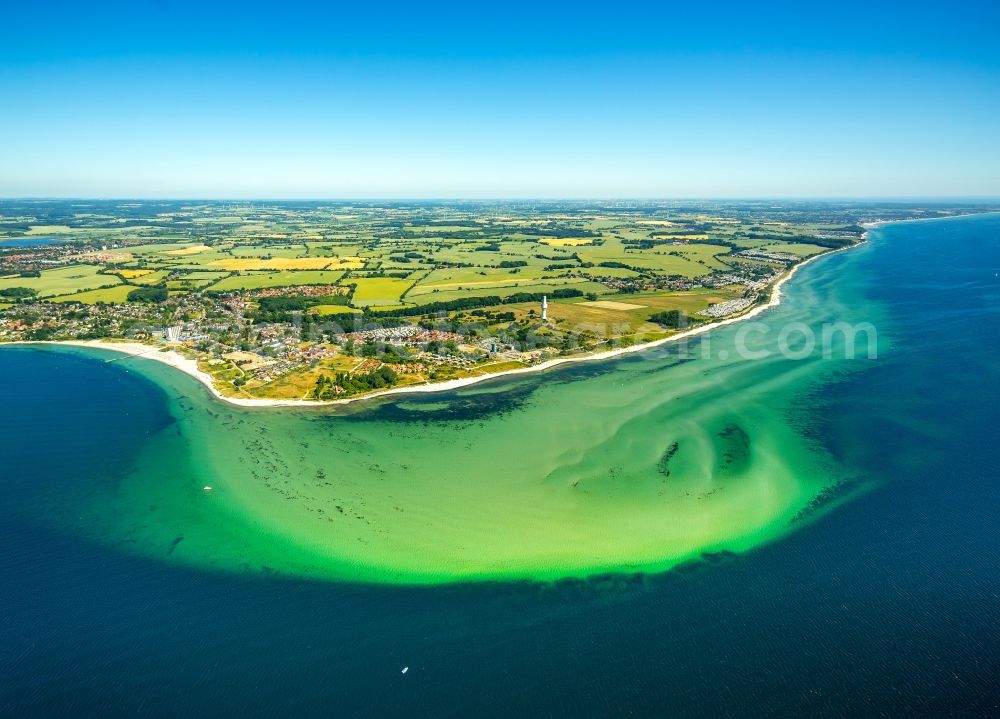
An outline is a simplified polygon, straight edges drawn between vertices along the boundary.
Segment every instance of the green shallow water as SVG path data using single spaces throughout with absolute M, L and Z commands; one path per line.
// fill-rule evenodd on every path
M 814 432 L 823 408 L 814 395 L 823 384 L 864 368 L 866 360 L 845 360 L 841 346 L 826 360 L 818 348 L 805 359 L 787 359 L 775 353 L 780 328 L 797 321 L 819 331 L 823 323 L 875 321 L 878 313 L 865 299 L 851 267 L 869 250 L 863 247 L 809 264 L 787 285 L 782 305 L 758 317 L 770 330 L 750 333 L 749 349 L 771 351 L 768 359 L 743 360 L 736 349 L 742 323 L 723 327 L 686 345 L 667 346 L 613 361 L 589 363 L 480 384 L 453 392 L 403 396 L 332 409 L 242 409 L 218 403 L 195 381 L 157 363 L 129 358 L 111 366 L 142 374 L 161 387 L 173 421 L 149 437 L 126 471 L 109 482 L 82 483 L 59 505 L 73 508 L 57 521 L 70 522 L 91 537 L 128 551 L 213 570 L 274 573 L 378 583 L 435 583 L 470 580 L 519 579 L 548 580 L 616 572 L 655 572 L 715 551 L 741 552 L 782 536 L 865 487 L 865 479 L 827 454 Z M 93 357 L 107 358 L 108 352 L 65 349 Z

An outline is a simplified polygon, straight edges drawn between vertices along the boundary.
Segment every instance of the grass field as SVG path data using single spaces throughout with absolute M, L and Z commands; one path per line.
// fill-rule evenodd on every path
M 449 301 L 466 297 L 478 297 L 494 295 L 504 298 L 520 292 L 538 293 L 543 292 L 550 292 L 558 288 L 573 287 L 584 293 L 593 292 L 599 294 L 606 294 L 611 291 L 604 285 L 581 278 L 557 278 L 551 280 L 530 282 L 522 284 L 450 291 L 444 290 L 418 295 L 408 294 L 406 298 L 408 302 L 418 305 L 441 301 Z
M 397 305 L 401 304 L 401 297 L 413 284 L 413 280 L 397 278 L 359 278 L 349 281 L 356 287 L 352 296 L 352 304 L 359 307 Z
M 436 271 L 429 277 L 419 282 L 407 295 L 408 300 L 414 298 L 439 291 L 474 290 L 509 287 L 538 283 L 541 277 L 541 272 L 528 272 L 514 273 L 504 270 L 492 270 L 473 272 L 466 270 Z M 436 274 L 441 271 L 445 274 Z
M 116 286 L 54 297 L 49 301 L 62 303 L 65 302 L 75 302 L 86 304 L 108 303 L 109 304 L 125 302 L 128 294 L 137 288 L 129 285 L 118 285 Z
M 201 289 L 228 276 L 228 273 L 222 272 L 200 271 L 187 271 L 172 274 L 171 281 L 168 286 L 186 289 Z
M 70 226 L 64 225 L 32 225 L 25 234 L 30 236 L 35 235 L 66 234 L 71 234 L 74 230 Z
M 0 278 L 0 289 L 15 287 L 24 287 L 37 290 L 39 298 L 50 297 L 68 294 L 76 292 L 121 284 L 122 280 L 118 276 L 98 274 L 99 267 L 92 265 L 75 265 L 56 269 L 42 271 L 40 277 L 16 277 Z
M 793 243 L 780 242 L 762 245 L 758 248 L 764 251 L 771 252 L 795 255 L 797 257 L 807 257 L 824 252 L 826 248 L 816 245 L 800 243 Z
M 311 313 L 322 316 L 328 316 L 342 314 L 356 314 L 360 312 L 358 309 L 342 305 L 318 305 L 309 310 Z
M 659 333 L 663 330 L 657 325 L 649 323 L 649 317 L 658 312 L 669 310 L 679 310 L 689 316 L 715 303 L 741 296 L 743 287 L 714 289 L 698 289 L 682 292 L 639 293 L 607 296 L 613 305 L 606 301 L 590 302 L 577 299 L 557 300 L 549 303 L 549 318 L 561 331 L 590 332 L 598 337 L 605 338 L 638 332 L 649 333 Z M 537 311 L 537 303 L 525 303 L 511 306 L 519 312 Z
M 711 304 L 740 297 L 743 292 L 743 286 L 730 286 L 716 289 L 708 288 L 701 288 L 678 292 L 639 293 L 628 295 L 626 301 L 633 303 L 647 305 L 654 312 L 677 309 L 689 315 L 706 308 Z
M 639 276 L 641 272 L 632 269 L 612 267 L 599 267 L 586 268 L 586 272 L 595 276 L 618 278 L 634 278 Z
M 600 246 L 578 248 L 577 253 L 581 259 L 598 265 L 605 261 L 621 262 L 639 269 L 659 273 L 693 278 L 705 275 L 717 269 L 726 269 L 727 265 L 716 257 L 730 252 L 725 246 L 698 244 L 662 245 L 646 250 L 640 250 L 626 245 L 616 238 L 612 238 Z
M 335 269 L 361 269 L 364 265 L 364 259 L 357 257 L 313 257 L 293 258 L 273 257 L 268 259 L 262 258 L 234 258 L 212 261 L 208 265 L 232 271 L 271 270 L 312 270 Z
M 337 284 L 345 273 L 336 271 L 286 271 L 267 273 L 244 273 L 227 277 L 209 286 L 209 290 L 222 292 L 238 290 L 248 290 L 275 287 L 289 287 L 309 285 Z
M 153 285 L 158 284 L 164 281 L 170 272 L 166 270 L 159 270 L 157 271 L 153 271 L 141 276 L 131 279 L 130 282 L 141 285 Z

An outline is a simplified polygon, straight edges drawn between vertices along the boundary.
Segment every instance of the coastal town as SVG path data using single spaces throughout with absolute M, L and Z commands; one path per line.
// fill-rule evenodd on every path
M 342 206 L 317 204 L 300 207 L 213 204 L 153 203 L 92 207 L 5 202 L 0 208 L 0 342 L 119 340 L 172 351 L 194 362 L 224 396 L 300 400 L 334 399 L 382 390 L 486 375 L 535 366 L 560 357 L 583 356 L 660 340 L 682 331 L 741 314 L 766 301 L 775 282 L 803 260 L 861 241 L 864 221 L 914 212 L 881 208 L 876 218 L 836 206 L 756 208 L 740 205 L 558 206 Z

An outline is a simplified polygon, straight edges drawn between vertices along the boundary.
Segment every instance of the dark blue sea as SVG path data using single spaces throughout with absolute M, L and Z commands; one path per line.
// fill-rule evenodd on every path
M 1000 716 L 1000 226 L 1000 215 L 885 226 L 850 266 L 878 314 L 887 348 L 862 371 L 849 373 L 819 390 L 818 436 L 832 454 L 860 468 L 873 488 L 777 542 L 741 555 L 714 555 L 662 575 L 537 584 L 470 584 L 421 588 L 365 586 L 200 571 L 119 551 L 37 518 L 39 506 L 60 501 L 67 484 L 114 472 L 168 419 L 161 391 L 148 379 L 92 359 L 36 350 L 0 350 L 3 401 L 0 428 L 0 715 L 12 717 L 144 716 L 709 717 Z M 842 267 L 832 260 L 817 273 Z

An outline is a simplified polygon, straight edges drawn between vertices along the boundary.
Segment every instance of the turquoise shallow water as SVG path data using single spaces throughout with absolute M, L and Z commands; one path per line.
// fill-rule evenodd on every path
M 586 715 L 614 712 L 731 716 L 783 713 L 983 713 L 995 706 L 998 468 L 991 449 L 996 411 L 1000 220 L 983 217 L 885 227 L 865 247 L 805 267 L 767 323 L 871 320 L 880 333 L 878 360 L 737 360 L 734 327 L 692 346 L 690 358 L 671 354 L 589 365 L 427 398 L 406 398 L 332 416 L 316 413 L 243 414 L 209 403 L 193 383 L 151 363 L 107 364 L 64 351 L 1 350 L 0 365 L 8 378 L 2 434 L 4 568 L 1 704 L 12 713 L 224 713 L 382 713 Z M 432 587 L 385 586 L 413 565 L 386 563 L 403 537 L 359 490 L 381 470 L 390 483 L 401 463 L 419 491 L 378 490 L 412 502 L 429 493 L 435 503 L 416 506 L 444 544 L 410 547 L 419 581 L 455 581 L 476 555 L 455 551 L 476 537 L 467 527 L 546 511 L 547 531 L 501 543 L 479 538 L 505 561 L 468 574 L 489 579 L 520 557 L 512 578 L 555 579 L 565 543 L 546 541 L 580 522 L 603 531 L 584 537 L 591 561 L 567 581 L 454 584 Z M 319 453 L 353 468 L 338 490 L 376 527 L 353 537 L 385 537 L 389 549 L 338 554 L 280 537 L 329 500 L 318 486 L 308 498 L 292 496 L 274 524 L 258 504 L 272 492 L 305 490 L 282 484 Z M 740 532 L 670 559 L 654 541 L 668 535 L 654 520 L 629 533 L 635 516 L 677 520 L 718 515 L 712 532 L 743 522 Z M 247 436 L 273 466 L 257 472 L 275 486 L 230 497 L 225 475 L 244 457 Z M 517 484 L 494 491 L 505 475 L 538 477 L 541 489 L 528 505 L 485 504 L 471 523 L 458 509 L 511 495 Z M 191 448 L 231 460 L 213 469 L 223 506 L 202 504 L 203 468 L 187 459 Z M 524 436 L 530 451 L 484 459 L 498 433 Z M 681 513 L 659 493 L 672 482 L 706 496 Z M 438 473 L 422 473 L 421 439 L 451 458 Z M 681 565 L 672 572 L 634 577 L 623 573 L 636 556 L 653 557 L 636 570 Z M 370 568 L 357 577 L 380 585 L 355 585 L 306 578 L 345 579 L 344 566 Z M 303 433 L 327 438 L 316 454 L 301 446 Z M 490 490 L 461 494 L 462 482 L 488 481 Z M 667 478 L 656 470 L 676 440 Z M 601 555 L 601 547 L 620 547 L 629 556 Z
M 727 326 L 689 342 L 638 353 L 626 359 L 558 369 L 434 395 L 416 395 L 331 409 L 250 411 L 221 404 L 190 379 L 158 364 L 90 350 L 43 349 L 62 361 L 115 359 L 114 371 L 139 373 L 159 384 L 170 420 L 149 436 L 114 483 L 78 482 L 51 511 L 51 521 L 123 550 L 210 569 L 389 583 L 427 583 L 496 579 L 549 580 L 614 572 L 658 572 L 710 552 L 745 550 L 790 532 L 866 484 L 854 468 L 838 464 L 810 433 L 822 405 L 802 400 L 831 378 L 863 370 L 871 358 L 845 358 L 845 336 L 832 334 L 824 355 L 823 326 L 859 316 L 856 289 L 812 279 L 781 307 L 756 321 Z M 867 331 L 850 345 L 874 354 L 879 345 L 867 312 Z M 87 475 L 86 455 L 76 470 Z

